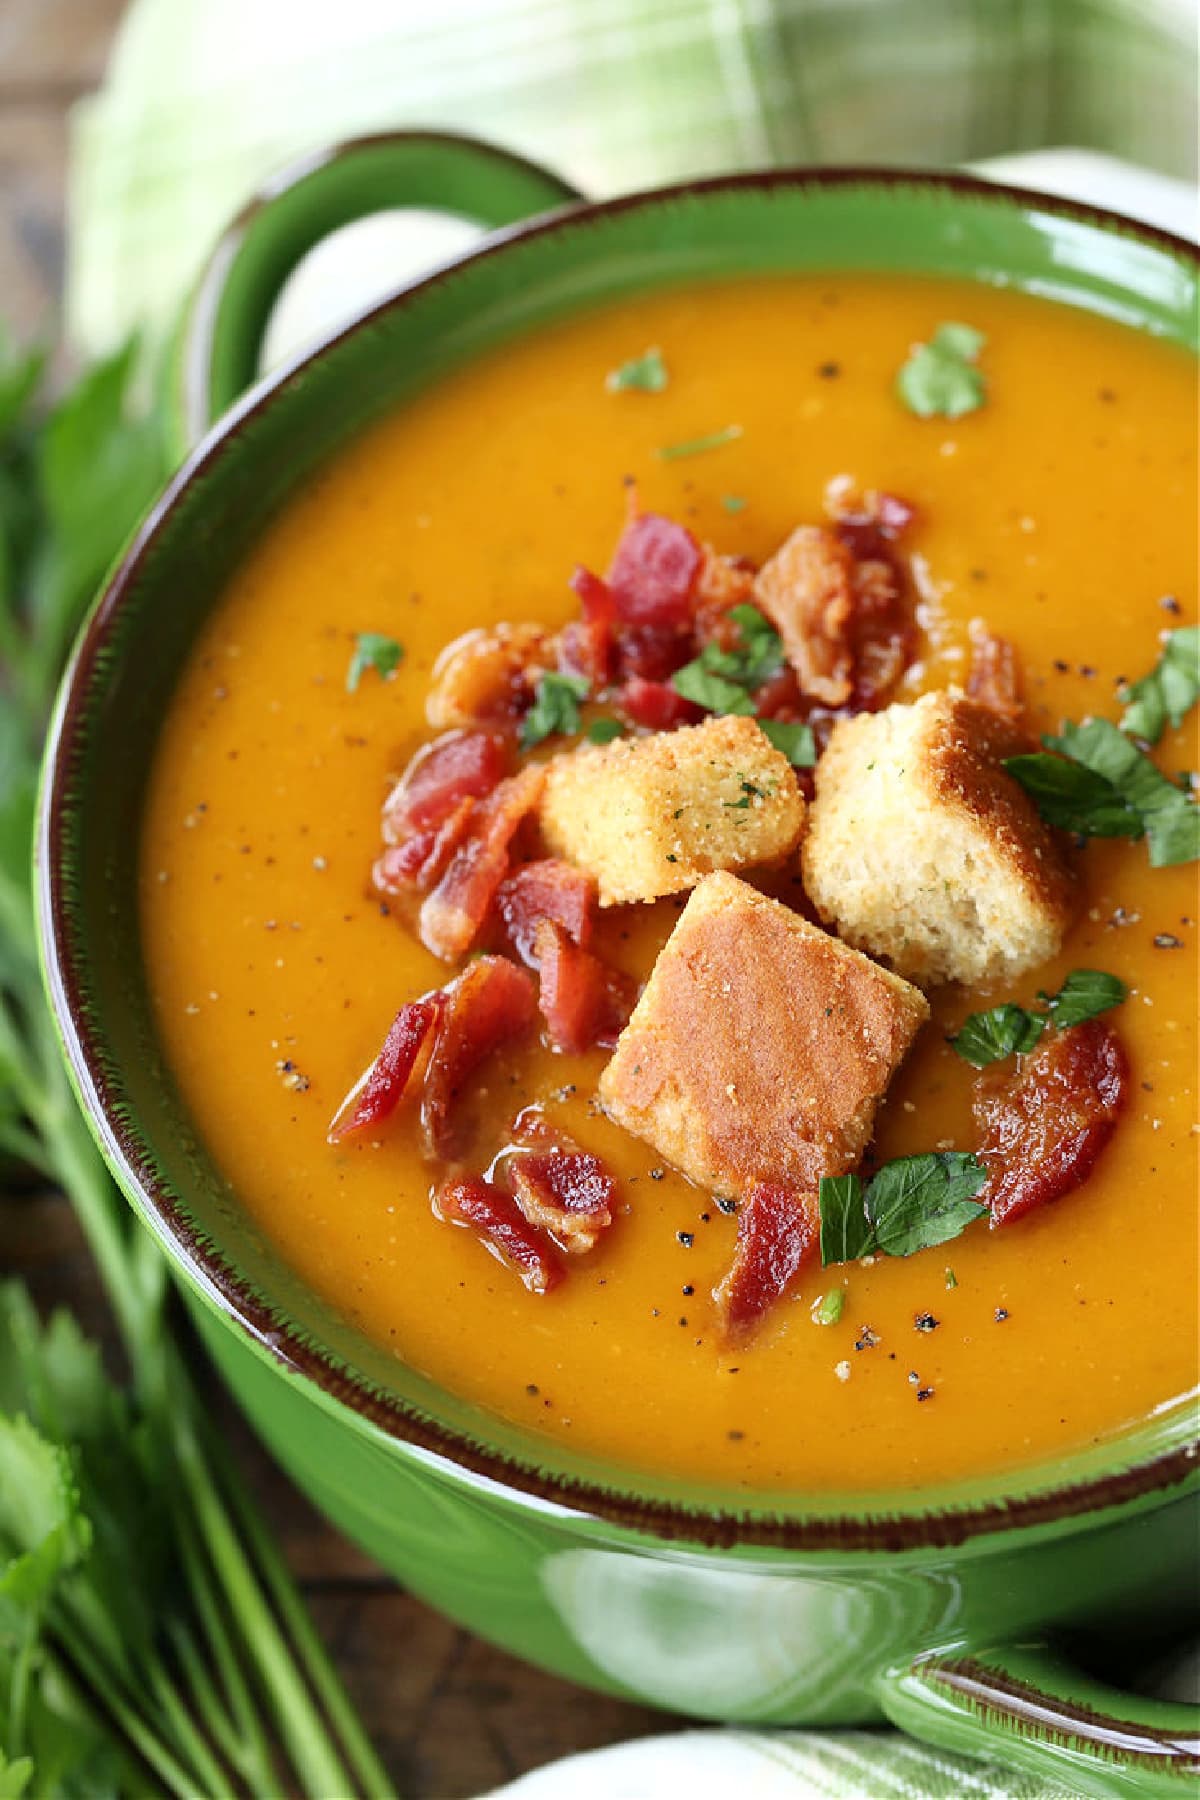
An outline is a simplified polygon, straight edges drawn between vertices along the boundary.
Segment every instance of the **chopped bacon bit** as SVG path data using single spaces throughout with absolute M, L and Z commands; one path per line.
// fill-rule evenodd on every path
M 569 1255 L 589 1252 L 612 1222 L 612 1206 L 616 1191 L 615 1180 L 595 1155 L 578 1149 L 557 1148 L 513 1156 L 505 1170 L 520 1209 L 529 1222 L 548 1231 Z
M 432 686 L 426 702 L 426 716 L 434 728 L 469 726 L 485 721 L 508 722 L 521 714 L 531 701 L 541 675 L 556 664 L 555 638 L 542 626 L 534 623 L 502 624 L 470 631 L 445 648 L 434 667 Z
M 693 636 L 690 629 L 681 630 L 651 626 L 638 626 L 621 629 L 617 639 L 617 658 L 619 678 L 624 681 L 640 677 L 653 682 L 663 682 L 693 657 Z
M 967 695 L 1016 724 L 1022 723 L 1024 713 L 1020 662 L 1016 648 L 1007 640 L 991 633 L 977 620 L 970 626 L 971 652 L 967 685 Z
M 431 831 L 442 825 L 465 799 L 484 797 L 492 791 L 505 775 L 509 757 L 508 741 L 499 733 L 455 730 L 435 739 L 417 752 L 388 796 L 383 809 L 383 842 L 401 846 L 411 834 Z
M 577 944 L 586 946 L 591 933 L 592 915 L 598 893 L 595 878 L 559 859 L 549 858 L 522 865 L 502 883 L 497 893 L 497 908 L 519 957 L 528 965 L 534 962 L 534 939 L 538 924 L 546 919 L 557 921 Z
M 695 591 L 695 637 L 699 647 L 714 639 L 721 641 L 721 628 L 729 611 L 736 606 L 754 602 L 755 565 L 744 557 L 719 554 L 708 543 L 701 546 L 702 561 Z M 722 642 L 722 648 L 733 648 L 734 644 Z
M 608 578 L 619 618 L 627 624 L 686 628 L 691 623 L 693 591 L 701 563 L 701 552 L 692 534 L 677 522 L 646 511 L 630 518 L 619 541 Z
M 1034 1053 L 1022 1059 L 1014 1075 L 997 1068 L 986 1071 L 977 1079 L 973 1113 L 983 1135 L 977 1154 L 988 1169 L 988 1180 L 978 1199 L 991 1207 L 993 1226 L 1002 1225 L 1081 1186 L 1113 1133 L 1119 1113 L 1127 1101 L 1130 1082 L 1128 1064 L 1118 1035 L 1106 1021 L 1096 1018 L 1065 1030 L 1049 1032 Z
M 804 694 L 838 707 L 849 701 L 853 690 L 853 660 L 850 641 L 854 591 L 854 561 L 850 551 L 828 530 L 815 526 L 799 526 L 761 570 L 756 581 L 756 601 L 780 633 Z
M 806 710 L 803 704 L 795 671 L 789 665 L 779 670 L 758 688 L 754 696 L 754 709 L 757 716 L 796 722 L 803 718 Z
M 409 892 L 425 892 L 437 881 L 465 834 L 477 802 L 467 797 L 459 802 L 442 824 L 435 828 L 417 832 L 401 844 L 389 846 L 375 863 L 372 874 L 375 888 L 381 893 L 393 895 Z
M 703 710 L 677 693 L 669 683 L 632 676 L 614 697 L 616 707 L 630 723 L 655 731 L 674 729 L 679 726 L 696 723 L 705 716 Z
M 771 1183 L 759 1182 L 751 1187 L 739 1210 L 736 1248 L 732 1267 L 713 1295 L 723 1330 L 728 1337 L 738 1337 L 753 1328 L 780 1298 L 807 1257 L 816 1247 L 820 1231 L 816 1196 Z
M 534 952 L 539 974 L 539 1004 L 553 1044 L 561 1050 L 578 1054 L 596 1045 L 611 1048 L 627 1022 L 636 997 L 636 983 L 576 944 L 559 923 L 544 919 L 535 929 Z
M 854 670 L 854 685 L 851 703 L 853 711 L 874 710 L 880 706 L 914 656 L 916 639 L 913 621 L 903 600 L 900 582 L 894 565 L 889 560 L 870 560 L 857 563 L 854 576 L 854 611 L 851 629 Z
M 445 998 L 440 990 L 430 995 L 403 1005 L 393 1021 L 378 1055 L 341 1104 L 328 1130 L 328 1142 L 335 1142 L 350 1134 L 381 1122 L 391 1115 L 405 1094 L 419 1055 L 433 1026 L 443 1010 Z
M 537 1011 L 532 977 L 504 957 L 484 955 L 469 965 L 444 991 L 445 1006 L 426 1072 L 421 1116 L 426 1145 L 430 1155 L 446 1156 L 453 1148 L 449 1126 L 450 1111 L 467 1078 L 494 1049 L 529 1028 Z
M 508 870 L 510 844 L 521 824 L 537 805 L 545 779 L 545 767 L 533 763 L 502 782 L 474 809 L 465 838 L 457 847 L 443 875 L 422 904 L 419 920 L 420 939 L 431 952 L 447 960 L 456 960 L 470 950 Z
M 896 495 L 877 490 L 858 491 L 849 476 L 838 476 L 828 483 L 825 492 L 825 509 L 840 540 L 861 560 L 886 556 L 887 546 L 902 536 L 916 517 L 916 507 Z
M 565 626 L 559 641 L 559 665 L 565 672 L 585 676 L 593 693 L 601 692 L 609 682 L 612 658 L 612 636 L 616 613 L 616 603 L 608 584 L 585 567 L 578 565 L 569 583 L 581 600 L 583 617 Z
M 480 1176 L 467 1176 L 448 1181 L 439 1189 L 435 1208 L 443 1219 L 472 1227 L 494 1253 L 517 1273 L 528 1291 L 545 1295 L 561 1282 L 565 1271 L 555 1250 L 544 1235 L 526 1220 L 513 1197 Z

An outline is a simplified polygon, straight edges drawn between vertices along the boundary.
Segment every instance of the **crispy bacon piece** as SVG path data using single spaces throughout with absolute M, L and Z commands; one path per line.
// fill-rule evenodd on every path
M 441 825 L 415 833 L 400 844 L 390 845 L 377 860 L 371 872 L 376 891 L 389 895 L 427 891 L 439 878 L 465 834 L 476 803 L 472 798 L 460 800 Z
M 833 706 L 842 706 L 850 699 L 853 687 L 851 632 L 854 592 L 854 560 L 849 549 L 824 527 L 800 526 L 758 573 L 755 590 L 757 603 L 780 632 L 788 658 L 797 673 L 803 693 Z
M 913 620 L 905 603 L 895 565 L 888 559 L 876 559 L 857 562 L 854 573 L 854 605 L 851 630 L 854 676 L 851 706 L 853 711 L 874 710 L 880 706 L 914 656 L 916 640 Z
M 886 556 L 888 546 L 902 536 L 916 517 L 916 507 L 894 494 L 872 489 L 860 493 L 849 477 L 840 476 L 828 483 L 825 492 L 825 510 L 833 521 L 836 534 L 858 559 L 863 560 Z
M 496 732 L 454 730 L 432 741 L 415 754 L 383 804 L 382 833 L 386 845 L 402 846 L 412 835 L 431 832 L 443 825 L 465 800 L 489 795 L 505 775 L 509 758 L 508 739 Z
M 433 683 L 426 702 L 426 717 L 434 728 L 471 726 L 481 722 L 509 722 L 526 710 L 542 674 L 556 665 L 556 639 L 543 626 L 533 623 L 500 623 L 493 627 L 473 629 L 449 645 L 440 655 L 433 672 Z
M 538 804 L 545 777 L 544 766 L 529 764 L 516 775 L 502 781 L 487 798 L 479 802 L 469 820 L 467 831 L 436 886 L 426 896 L 419 915 L 419 934 L 427 949 L 446 960 L 455 961 L 470 949 L 490 909 L 496 892 L 508 871 L 510 843 L 522 823 Z
M 577 566 L 569 583 L 581 600 L 582 618 L 567 625 L 559 636 L 559 667 L 566 672 L 583 676 L 589 683 L 592 693 L 599 693 L 607 686 L 611 671 L 616 603 L 609 585 L 585 567 Z
M 1114 1132 L 1119 1114 L 1127 1102 L 1130 1080 L 1127 1060 L 1118 1035 L 1106 1021 L 1097 1017 L 1065 1030 L 1048 1032 L 1034 1053 L 1021 1059 L 1015 1074 L 997 1068 L 984 1071 L 977 1080 L 973 1110 L 983 1138 L 976 1153 L 988 1169 L 988 1180 L 978 1199 L 991 1207 L 993 1227 L 1002 1225 L 1081 1186 Z
M 534 940 L 538 924 L 547 919 L 557 921 L 575 942 L 586 947 L 591 933 L 592 917 L 598 893 L 595 878 L 560 859 L 550 858 L 523 864 L 499 886 L 496 905 L 518 956 L 528 965 L 535 962 Z
M 684 698 L 668 682 L 648 680 L 635 676 L 626 681 L 615 697 L 615 705 L 628 721 L 653 731 L 670 730 L 682 725 L 696 723 L 704 717 L 703 710 Z
M 529 1291 L 540 1294 L 548 1293 L 562 1281 L 564 1269 L 556 1251 L 545 1235 L 527 1221 L 513 1197 L 479 1175 L 448 1180 L 439 1190 L 435 1205 L 442 1219 L 472 1227 L 493 1252 L 516 1272 Z
M 530 975 L 502 956 L 483 956 L 471 963 L 444 991 L 444 1008 L 427 1068 L 422 1099 L 421 1120 L 427 1149 L 432 1156 L 445 1156 L 453 1150 L 450 1113 L 468 1077 L 494 1049 L 527 1030 L 536 1016 L 535 988 Z
M 530 1223 L 548 1231 L 569 1255 L 591 1252 L 603 1232 L 611 1226 L 616 1187 L 614 1179 L 595 1155 L 573 1147 L 528 1152 L 513 1157 L 508 1163 L 506 1173 L 522 1213 Z
M 392 1114 L 407 1091 L 418 1057 L 443 1009 L 446 998 L 440 990 L 402 1006 L 389 1029 L 380 1052 L 341 1104 L 328 1130 L 328 1142 L 335 1143 L 350 1134 L 380 1123 Z
M 683 526 L 660 515 L 642 511 L 629 520 L 619 542 L 607 579 L 620 621 L 628 625 L 686 628 L 690 625 L 693 611 L 692 597 L 701 562 L 701 550 L 691 533 Z
M 734 1340 L 756 1326 L 785 1291 L 802 1264 L 815 1249 L 819 1238 L 819 1216 L 816 1197 L 774 1183 L 758 1182 L 751 1187 L 739 1210 L 736 1248 L 733 1263 L 727 1275 L 713 1293 L 724 1335 Z
M 717 635 L 725 615 L 736 605 L 754 603 L 755 565 L 745 557 L 720 554 L 707 544 L 701 546 L 701 564 L 695 591 L 696 639 L 701 645 Z
M 558 922 L 544 919 L 536 926 L 533 952 L 539 973 L 539 1005 L 554 1045 L 565 1052 L 580 1053 L 596 1045 L 611 1048 L 625 1026 L 636 998 L 636 984 L 577 944 Z
M 638 678 L 653 682 L 666 682 L 675 671 L 691 660 L 694 652 L 692 631 L 653 626 L 632 626 L 620 631 L 616 644 L 618 677 L 623 683 Z
M 977 620 L 970 629 L 971 651 L 966 691 L 969 696 L 1018 725 L 1022 723 L 1024 710 L 1020 661 L 1015 647 L 1007 640 L 991 633 Z

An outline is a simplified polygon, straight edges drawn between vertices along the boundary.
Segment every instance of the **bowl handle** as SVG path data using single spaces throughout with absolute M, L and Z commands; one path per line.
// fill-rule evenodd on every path
M 982 1653 L 926 1655 L 884 1676 L 879 1693 L 882 1708 L 893 1723 L 910 1734 L 943 1749 L 990 1758 L 1098 1800 L 1126 1796 L 1144 1800 L 1178 1800 L 1195 1792 L 1200 1768 L 1200 1709 L 1186 1704 L 1157 1701 L 1097 1683 L 1046 1647 L 1013 1646 Z
M 171 449 L 182 458 L 257 377 L 266 325 L 287 278 L 311 248 L 338 228 L 377 211 L 410 207 L 446 212 L 495 228 L 583 199 L 579 192 L 556 175 L 508 151 L 464 136 L 416 131 L 361 137 L 323 150 L 289 166 L 259 190 L 227 228 L 210 257 L 186 307 L 170 349 L 165 387 L 166 421 Z

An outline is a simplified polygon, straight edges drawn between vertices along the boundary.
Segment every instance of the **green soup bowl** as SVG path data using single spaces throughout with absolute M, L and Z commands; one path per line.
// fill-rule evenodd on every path
M 304 1288 L 239 1208 L 190 1124 L 157 1039 L 137 935 L 136 848 L 146 772 L 180 666 L 232 569 L 294 487 L 365 423 L 502 342 L 609 299 L 729 273 L 808 270 L 921 272 L 1011 285 L 1196 348 L 1197 255 L 1189 245 L 1125 219 L 947 174 L 803 170 L 712 180 L 592 206 L 545 171 L 471 140 L 403 133 L 346 144 L 287 173 L 246 208 L 219 245 L 184 317 L 170 365 L 168 406 L 183 466 L 122 555 L 82 634 L 56 710 L 44 777 L 37 867 L 47 983 L 76 1089 L 115 1177 L 167 1254 L 204 1343 L 262 1438 L 326 1515 L 418 1594 L 474 1631 L 579 1683 L 712 1720 L 844 1726 L 888 1719 L 937 1746 L 984 1754 L 1089 1795 L 1184 1794 L 1200 1771 L 1200 1715 L 1124 1691 L 1112 1673 L 1184 1630 L 1196 1611 L 1200 1487 L 1194 1408 L 1163 1408 L 1130 1433 L 1042 1464 L 916 1492 L 765 1495 L 626 1471 L 526 1434 L 399 1364 Z M 439 207 L 491 228 L 474 251 L 389 298 L 268 379 L 256 380 L 263 333 L 284 279 L 317 239 L 362 213 L 405 206 Z

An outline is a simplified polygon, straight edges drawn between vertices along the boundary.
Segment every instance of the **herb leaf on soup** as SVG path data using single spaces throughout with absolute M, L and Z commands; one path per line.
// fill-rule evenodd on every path
M 1147 837 L 1151 866 L 1158 867 L 1200 859 L 1200 812 L 1187 793 L 1168 779 L 1111 720 L 1089 719 L 1080 724 L 1066 721 L 1059 736 L 1042 737 L 1047 750 L 1058 754 L 1029 753 L 1005 760 L 1004 767 L 1030 794 L 1048 823 L 1089 836 Z
M 738 628 L 740 643 L 729 651 L 712 642 L 705 645 L 699 656 L 672 675 L 672 685 L 681 696 L 713 713 L 752 716 L 755 710 L 751 694 L 783 666 L 782 639 L 759 609 L 747 603 L 732 608 L 728 616 Z
M 812 730 L 808 725 L 759 717 L 757 722 L 770 743 L 787 758 L 794 768 L 810 768 L 815 765 L 816 757 L 815 742 Z
M 668 371 L 659 348 L 651 347 L 640 356 L 629 360 L 610 372 L 606 378 L 606 388 L 611 392 L 636 391 L 652 393 L 659 393 L 667 388 L 669 380 Z
M 819 1190 L 822 1263 L 826 1266 L 876 1252 L 900 1258 L 951 1240 L 989 1211 L 975 1199 L 987 1180 L 987 1170 L 974 1155 L 957 1152 L 937 1152 L 897 1159 L 884 1165 L 866 1185 L 855 1175 L 821 1179 Z
M 741 438 L 743 431 L 742 425 L 732 424 L 711 433 L 658 448 L 656 453 L 660 460 L 669 461 L 684 458 L 718 449 Z
M 396 640 L 383 634 L 368 632 L 358 634 L 346 675 L 346 689 L 351 693 L 356 691 L 363 676 L 369 669 L 373 670 L 383 679 L 390 677 L 399 666 L 404 654 L 403 646 Z
M 1063 1030 L 1084 1022 L 1123 1003 L 1127 997 L 1127 990 L 1121 979 L 1107 972 L 1080 968 L 1070 974 L 1057 994 L 1046 998 L 1055 1026 Z
M 1120 978 L 1104 971 L 1081 969 L 1072 971 L 1056 995 L 1041 994 L 1049 1011 L 1036 1013 L 1012 1002 L 969 1015 L 958 1032 L 947 1040 L 961 1058 L 979 1069 L 1017 1054 L 1027 1054 L 1037 1045 L 1049 1023 L 1066 1030 L 1123 1003 L 1128 993 Z
M 621 721 L 609 716 L 601 716 L 592 720 L 587 729 L 586 734 L 587 741 L 594 745 L 606 745 L 624 735 L 625 727 Z
M 976 362 L 986 340 L 982 333 L 965 324 L 950 322 L 939 325 L 930 342 L 915 345 L 897 375 L 896 384 L 899 397 L 908 410 L 922 418 L 938 416 L 953 419 L 966 415 L 982 406 L 986 397 L 986 381 Z
M 1159 662 L 1148 675 L 1122 689 L 1120 697 L 1126 706 L 1119 725 L 1123 731 L 1150 744 L 1157 744 L 1167 723 L 1177 728 L 1200 695 L 1200 626 L 1178 628 L 1167 635 Z
M 548 671 L 540 680 L 533 705 L 526 715 L 521 727 L 520 740 L 522 749 L 530 749 L 551 735 L 572 735 L 580 731 L 580 703 L 590 693 L 589 683 L 585 677 Z

